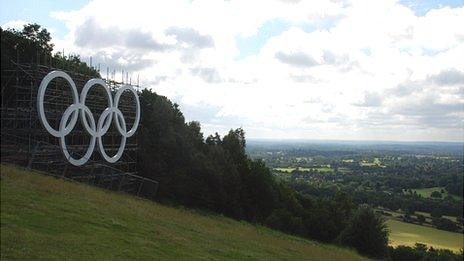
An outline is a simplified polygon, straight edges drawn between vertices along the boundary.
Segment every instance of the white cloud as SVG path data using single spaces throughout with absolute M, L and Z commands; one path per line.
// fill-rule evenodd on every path
M 23 29 L 23 26 L 29 23 L 23 20 L 12 20 L 14 21 L 10 21 L 3 24 L 0 26 L 4 29 L 12 29 L 19 30 Z
M 72 50 L 86 57 L 93 56 L 95 61 L 116 69 L 123 68 L 141 76 L 142 84 L 174 100 L 187 110 L 187 120 L 200 120 L 207 134 L 243 126 L 251 137 L 276 138 L 462 140 L 462 122 L 464 113 L 460 104 L 464 104 L 462 76 L 464 65 L 459 57 L 464 57 L 464 26 L 464 7 L 431 10 L 421 17 L 415 15 L 413 11 L 393 0 L 379 1 L 183 1 L 116 1 L 94 0 L 80 10 L 69 12 L 57 12 L 52 15 L 63 21 L 69 29 L 69 35 L 56 41 L 57 49 Z M 258 53 L 238 60 L 239 51 L 235 38 L 255 35 L 263 23 L 277 19 L 287 21 L 291 26 L 287 31 L 268 39 Z M 432 111 L 440 111 L 442 115 L 438 116 Z

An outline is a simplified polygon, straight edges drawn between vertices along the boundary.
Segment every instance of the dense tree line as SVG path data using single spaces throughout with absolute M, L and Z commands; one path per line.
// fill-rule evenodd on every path
M 414 213 L 416 211 L 431 213 L 439 213 L 439 218 L 443 215 L 455 216 L 459 219 L 463 216 L 462 201 L 451 198 L 447 198 L 442 200 L 437 200 L 428 198 L 424 198 L 417 195 L 406 195 L 382 191 L 352 188 L 348 186 L 335 185 L 329 186 L 328 185 L 322 186 L 313 185 L 303 181 L 293 181 L 290 184 L 295 190 L 303 194 L 321 198 L 330 198 L 332 197 L 341 190 L 350 195 L 354 203 L 359 204 L 368 204 L 375 207 L 384 207 L 394 211 L 401 210 Z M 437 222 L 436 225 L 441 224 L 436 228 L 448 228 L 444 230 L 456 231 L 453 226 L 443 225 L 443 222 Z
M 451 261 L 459 261 L 463 260 L 463 254 L 462 249 L 459 254 L 453 253 L 452 251 L 445 249 L 434 249 L 433 247 L 427 248 L 425 244 L 416 243 L 415 247 L 405 246 L 399 246 L 395 248 L 391 247 L 388 248 L 389 255 L 390 259 L 397 261 Z

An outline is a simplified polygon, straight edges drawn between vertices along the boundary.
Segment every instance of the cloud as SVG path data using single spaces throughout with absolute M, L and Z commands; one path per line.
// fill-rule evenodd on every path
M 130 29 L 124 30 L 114 26 L 105 28 L 100 26 L 96 21 L 97 20 L 91 18 L 85 21 L 83 24 L 76 28 L 76 33 L 75 44 L 80 47 L 89 48 L 102 48 L 115 46 L 148 51 L 164 51 L 169 49 L 169 45 L 161 44 L 154 40 L 150 33 L 135 29 Z
M 454 68 L 450 69 L 447 69 L 442 71 L 438 74 L 430 76 L 429 75 L 429 79 L 439 85 L 451 85 L 464 84 L 464 72 L 462 72 Z
M 113 2 L 94 0 L 79 10 L 54 13 L 54 17 L 65 22 L 70 34 L 55 40 L 56 49 L 79 53 L 85 58 L 92 56 L 94 64 L 101 63 L 140 75 L 142 85 L 179 102 L 188 120 L 199 120 L 205 128 L 205 135 L 240 126 L 244 127 L 249 137 L 328 139 L 365 139 L 462 140 L 462 128 L 459 124 L 464 117 L 462 107 L 464 103 L 463 64 L 457 57 L 464 57 L 464 27 L 455 25 L 464 24 L 464 6 L 434 7 L 419 17 L 413 10 L 397 1 L 289 1 L 212 1 L 190 1 L 174 0 L 167 2 L 140 0 Z M 247 39 L 246 44 L 239 45 L 237 39 Z
M 113 52 L 102 50 L 98 52 L 91 55 L 93 62 L 93 66 L 100 64 L 102 73 L 107 69 L 104 67 L 107 67 L 111 70 L 123 70 L 131 72 L 139 71 L 145 69 L 150 68 L 156 63 L 152 59 L 144 58 L 143 52 L 135 52 L 125 49 L 118 49 L 118 51 Z M 88 61 L 90 58 L 90 56 L 82 56 L 82 60 Z
M 459 102 L 453 103 L 441 103 L 430 97 L 426 97 L 415 101 L 408 101 L 401 104 L 390 109 L 391 112 L 396 114 L 414 116 L 439 116 L 444 117 L 450 114 L 456 113 L 460 113 L 464 112 L 464 104 Z
M 404 121 L 412 125 L 423 126 L 427 128 L 452 128 L 457 129 L 462 128 L 462 122 L 464 119 L 464 102 L 452 102 L 444 103 L 439 101 L 438 99 L 431 96 L 425 96 L 415 100 L 405 100 L 394 107 L 391 108 L 389 113 L 403 117 Z
M 166 81 L 168 78 L 169 77 L 164 75 L 162 76 L 157 76 L 153 79 L 155 80 L 151 80 L 146 84 L 153 85 L 158 85 L 164 81 Z
M 283 52 L 278 52 L 275 54 L 275 58 L 281 62 L 292 66 L 299 67 L 310 67 L 318 65 L 317 61 L 313 58 L 310 56 L 302 52 L 298 52 L 287 54 Z
M 212 83 L 218 83 L 222 81 L 220 76 L 218 72 L 215 68 L 207 68 L 198 67 L 194 68 L 191 68 L 190 70 L 193 75 L 198 76 L 204 80 L 205 82 Z
M 179 45 L 186 44 L 194 48 L 200 48 L 198 49 L 214 47 L 214 41 L 212 37 L 208 35 L 203 35 L 198 32 L 192 28 L 169 27 L 165 32 L 167 35 L 171 35 L 175 37 Z
M 401 97 L 409 95 L 417 91 L 423 90 L 424 82 L 416 81 L 411 81 L 409 80 L 407 81 L 399 84 L 394 88 L 387 90 L 386 93 L 390 95 L 399 96 Z
M 1 25 L 2 28 L 5 29 L 9 29 L 22 30 L 24 26 L 25 25 L 30 23 L 23 20 L 11 20 L 13 21 L 9 21 Z
M 362 107 L 378 107 L 382 105 L 382 98 L 379 94 L 375 93 L 367 92 L 364 97 L 364 99 L 362 102 L 358 103 L 354 103 L 354 105 Z
M 214 123 L 217 114 L 220 112 L 221 108 L 217 106 L 201 103 L 193 105 L 191 104 L 187 104 L 180 102 L 180 107 L 183 113 L 186 117 L 187 118 L 193 118 L 197 121 L 199 121 L 204 124 L 209 124 Z
M 293 75 L 293 74 L 289 76 L 293 81 L 302 83 L 303 82 L 317 82 L 317 81 L 316 77 L 311 75 L 305 74 L 299 74 Z

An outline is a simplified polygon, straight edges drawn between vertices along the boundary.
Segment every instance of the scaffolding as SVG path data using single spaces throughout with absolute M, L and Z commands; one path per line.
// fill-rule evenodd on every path
M 88 162 L 82 166 L 77 167 L 69 163 L 62 153 L 58 138 L 51 135 L 43 128 L 38 116 L 37 107 L 37 94 L 41 80 L 50 72 L 58 69 L 36 64 L 23 64 L 15 63 L 12 69 L 1 69 L 1 162 L 7 162 L 20 165 L 52 175 L 83 182 L 109 189 L 121 191 L 151 198 L 156 194 L 158 182 L 137 175 L 137 134 L 127 139 L 123 156 L 115 163 L 107 163 L 98 152 L 94 151 Z M 71 90 L 68 82 L 60 78 L 55 78 L 49 85 L 45 94 L 44 105 L 46 117 L 49 123 L 54 129 L 58 129 L 63 113 L 73 102 Z M 76 125 L 69 135 L 65 138 L 70 155 L 75 158 L 81 158 L 89 147 L 90 136 L 78 120 Z M 92 112 L 97 121 L 101 114 L 109 105 L 103 88 L 99 87 L 90 88 L 85 102 Z M 118 107 L 124 115 L 127 130 L 131 128 L 135 120 L 135 100 L 132 95 L 122 94 Z M 114 155 L 119 148 L 121 136 L 112 123 L 110 129 L 102 138 L 106 154 Z M 64 71 L 69 74 L 75 83 L 79 94 L 87 81 L 93 77 L 74 72 Z M 123 84 L 113 81 L 104 79 L 113 94 Z

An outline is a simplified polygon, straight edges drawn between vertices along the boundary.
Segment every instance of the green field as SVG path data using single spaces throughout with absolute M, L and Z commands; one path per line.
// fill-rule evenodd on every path
M 351 169 L 343 167 L 339 167 L 338 170 L 339 172 L 344 173 L 351 173 L 352 172 Z
M 396 246 L 399 245 L 405 245 L 414 246 L 415 242 L 423 243 L 429 246 L 432 246 L 436 248 L 446 248 L 457 252 L 464 247 L 464 238 L 462 234 L 456 233 L 440 230 L 434 228 L 417 225 L 403 222 L 395 220 L 390 219 L 387 221 L 390 231 L 390 245 Z
M 448 194 L 445 188 L 443 187 L 433 187 L 429 188 L 413 189 L 410 190 L 413 191 L 414 191 L 419 195 L 425 198 L 430 198 L 432 193 L 435 191 L 441 192 L 440 193 L 442 194 L 442 198 L 443 198 L 449 195 L 454 198 L 456 199 L 460 199 L 458 196 L 454 195 Z M 405 190 L 404 191 L 405 193 L 409 193 Z M 444 192 L 445 193 L 441 193 L 442 189 Z
M 290 173 L 296 169 L 297 168 L 274 168 L 274 170 L 281 172 Z
M 380 167 L 385 168 L 385 167 L 382 163 L 379 158 L 374 158 L 373 162 L 364 161 L 364 160 L 359 163 L 361 165 L 359 166 L 370 167 Z
M 168 260 L 176 259 L 189 260 L 193 259 L 222 260 L 226 259 L 243 260 L 255 259 L 266 260 L 359 260 L 364 259 L 353 251 L 284 234 L 261 226 L 257 226 L 216 215 L 180 208 L 169 207 L 127 195 L 103 190 L 85 185 L 61 180 L 26 171 L 15 167 L 1 165 L 1 260 L 8 260 L 137 260 Z
M 347 163 L 354 163 L 354 160 L 352 159 L 343 159 L 342 162 Z
M 301 167 L 295 168 L 291 167 L 285 168 L 280 167 L 278 168 L 274 168 L 275 172 L 276 171 L 287 173 L 290 173 L 295 170 L 298 169 L 299 171 L 308 172 L 312 170 L 323 173 L 326 172 L 333 172 L 333 170 L 331 167 L 325 166 L 322 166 L 318 167 L 310 167 L 312 168 L 306 167 Z
M 443 189 L 445 193 L 441 194 L 444 196 L 448 195 L 447 194 L 443 187 L 432 187 L 432 188 L 414 189 L 411 190 L 414 191 L 419 195 L 420 195 L 425 198 L 427 198 L 431 197 L 431 194 L 435 191 L 441 192 L 442 188 Z

